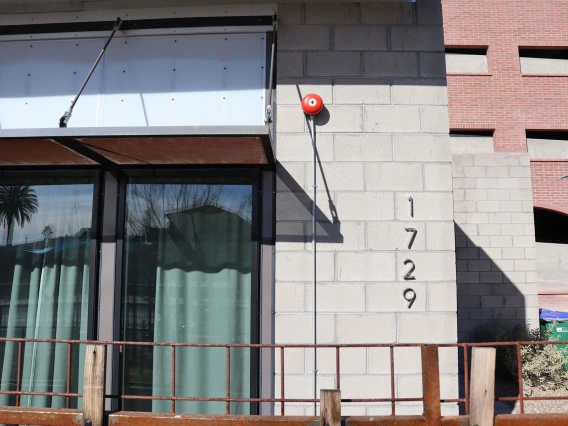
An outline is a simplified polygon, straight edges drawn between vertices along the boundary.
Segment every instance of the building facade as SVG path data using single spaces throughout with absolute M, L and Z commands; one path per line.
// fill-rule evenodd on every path
M 448 1 L 287 2 L 280 4 L 164 0 L 160 2 L 62 1 L 0 3 L 0 263 L 0 338 L 68 339 L 220 344 L 334 344 L 453 343 L 471 340 L 477 326 L 493 318 L 536 324 L 545 275 L 558 292 L 563 267 L 560 244 L 535 242 L 534 207 L 563 212 L 563 139 L 543 139 L 542 130 L 565 130 L 563 77 L 535 76 L 543 65 L 530 56 L 511 65 L 511 50 L 538 46 L 539 35 L 508 16 L 523 41 L 505 39 L 487 20 L 508 7 Z M 107 386 L 111 392 L 160 397 L 172 395 L 216 398 L 225 393 L 225 348 L 177 348 L 174 384 L 171 347 L 128 347 L 108 354 Z M 234 398 L 281 398 L 304 400 L 319 397 L 319 389 L 338 388 L 334 349 L 291 348 L 281 351 L 237 348 L 230 357 L 230 393 Z M 390 348 L 344 348 L 340 351 L 342 397 L 347 399 L 391 397 Z M 72 364 L 72 390 L 81 391 L 81 347 L 71 354 L 54 343 L 25 343 L 21 385 L 33 391 L 59 391 L 66 385 L 57 376 Z M 394 348 L 394 383 L 396 398 L 421 398 L 420 349 Z M 458 349 L 440 349 L 441 399 L 458 398 Z M 18 344 L 2 340 L 2 392 L 17 388 Z M 344 415 L 391 415 L 391 403 L 343 403 Z M 224 402 L 177 401 L 176 412 L 224 413 Z M 279 404 L 233 402 L 231 413 L 281 413 Z M 114 36 L 72 112 L 65 113 L 112 31 Z M 170 411 L 170 401 L 146 399 L 125 403 L 124 409 Z M 314 118 L 302 112 L 301 99 L 312 92 L 321 96 L 326 107 Z M 34 406 L 62 407 L 64 397 L 28 396 L 23 403 Z M 286 403 L 285 414 L 312 415 L 313 403 Z M 543 21 L 561 16 L 562 2 L 551 2 L 548 11 L 533 10 Z M 422 413 L 421 402 L 397 402 L 396 414 Z M 557 70 L 562 59 L 544 57 L 547 69 Z M 442 406 L 442 414 L 458 414 L 456 403 Z M 14 396 L 0 393 L 0 405 L 14 404 Z M 541 80 L 552 93 L 536 92 Z M 560 48 L 567 42 L 560 36 L 551 45 Z M 559 111 L 558 118 L 549 118 L 548 107 Z
M 513 5 L 507 1 L 484 1 L 468 2 L 443 0 L 453 161 L 458 283 L 459 339 L 469 338 L 481 321 L 499 317 L 509 320 L 536 321 L 538 307 L 566 311 L 565 262 L 565 237 L 562 228 L 565 223 L 567 182 L 561 178 L 566 175 L 567 86 L 568 64 L 566 53 L 568 34 L 564 22 L 568 7 L 564 1 L 528 1 Z

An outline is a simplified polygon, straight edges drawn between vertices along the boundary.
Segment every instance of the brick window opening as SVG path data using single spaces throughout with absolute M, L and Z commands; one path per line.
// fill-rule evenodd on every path
M 449 73 L 462 73 L 471 74 L 488 73 L 487 51 L 486 47 L 458 47 L 454 48 L 445 48 L 446 66 L 446 71 Z
M 552 49 L 542 48 L 527 48 L 519 47 L 519 52 L 521 71 L 522 74 L 553 75 L 568 75 L 568 48 L 556 48 Z
M 450 145 L 452 154 L 472 154 L 493 153 L 494 151 L 493 130 L 450 130 Z
M 553 211 L 540 208 L 534 208 L 535 240 L 538 243 L 568 244 L 568 215 Z
M 535 131 L 527 130 L 526 135 L 527 147 L 530 157 L 534 159 L 564 159 L 568 158 L 568 131 Z

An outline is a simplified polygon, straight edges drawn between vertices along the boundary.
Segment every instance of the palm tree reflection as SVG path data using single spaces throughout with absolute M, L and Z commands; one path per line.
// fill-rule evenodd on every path
M 6 246 L 12 246 L 15 222 L 23 228 L 25 223 L 31 223 L 31 219 L 33 214 L 37 213 L 38 209 L 38 202 L 35 190 L 28 186 L 0 186 L 0 222 L 7 230 Z

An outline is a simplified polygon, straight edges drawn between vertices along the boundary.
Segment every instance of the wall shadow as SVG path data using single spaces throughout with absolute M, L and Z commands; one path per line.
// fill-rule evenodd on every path
M 497 261 L 492 258 L 490 253 L 475 244 L 466 234 L 459 225 L 455 223 L 456 249 L 457 295 L 458 329 L 458 342 L 478 342 L 484 340 L 477 332 L 480 326 L 487 324 L 494 320 L 500 319 L 512 324 L 524 325 L 527 319 L 525 297 L 513 282 L 515 272 L 502 270 Z M 496 369 L 496 380 L 495 397 L 518 396 L 518 385 L 507 377 L 498 361 Z M 463 357 L 463 351 L 459 353 L 459 379 L 460 399 L 465 396 L 465 387 Z M 495 414 L 510 414 L 514 407 L 513 403 L 495 402 Z M 464 404 L 459 403 L 460 414 L 465 414 Z M 469 371 L 471 371 L 471 350 L 469 356 Z

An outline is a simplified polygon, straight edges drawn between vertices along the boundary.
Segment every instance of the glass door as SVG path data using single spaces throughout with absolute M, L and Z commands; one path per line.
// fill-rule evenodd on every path
M 0 179 L 0 337 L 38 339 L 87 339 L 92 309 L 89 305 L 93 286 L 92 266 L 95 253 L 91 238 L 96 212 L 94 207 L 95 179 L 77 176 L 69 178 Z M 68 349 L 66 344 L 28 342 L 23 345 L 21 390 L 27 392 L 67 392 Z M 18 361 L 18 342 L 0 342 L 1 390 L 16 391 Z M 71 393 L 82 393 L 84 346 L 73 345 L 71 356 Z M 25 395 L 21 397 L 21 406 L 32 406 L 62 408 L 66 406 L 66 398 L 37 395 Z M 1 394 L 0 405 L 15 405 L 15 395 Z M 72 397 L 70 407 L 76 407 L 81 403 Z
M 126 341 L 195 343 L 257 343 L 255 326 L 258 309 L 256 275 L 257 251 L 253 201 L 256 197 L 253 182 L 242 178 L 229 179 L 131 177 L 127 179 L 124 225 L 122 303 L 122 339 Z M 175 396 L 202 397 L 225 397 L 225 348 L 177 347 L 175 355 Z M 172 347 L 126 347 L 123 356 L 123 393 L 131 395 L 172 396 Z M 256 386 L 252 367 L 254 355 L 250 349 L 231 349 L 231 397 L 250 397 Z M 225 402 L 177 401 L 176 412 L 221 414 L 225 412 Z M 142 411 L 171 411 L 171 402 L 166 400 L 124 400 L 124 409 Z M 231 413 L 248 414 L 252 405 L 247 403 L 231 403 Z

